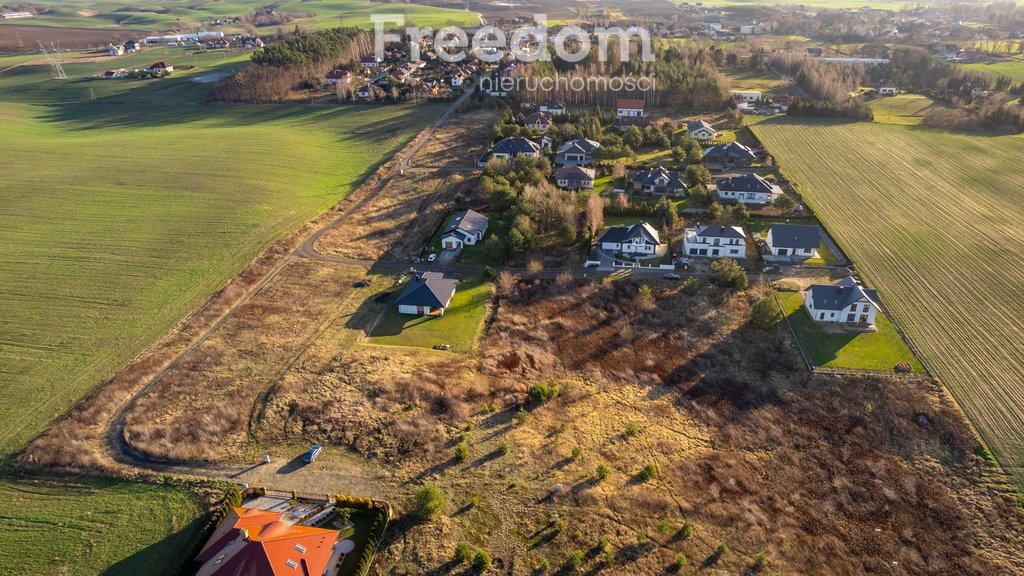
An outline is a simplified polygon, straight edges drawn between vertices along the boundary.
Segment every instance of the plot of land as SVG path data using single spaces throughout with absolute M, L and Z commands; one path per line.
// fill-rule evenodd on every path
M 812 123 L 779 120 L 760 123 L 754 130 L 790 177 L 799 184 L 804 197 L 869 283 L 879 290 L 882 303 L 908 334 L 928 365 L 937 371 L 1001 462 L 1019 480 L 1024 480 L 1024 355 L 1020 354 L 1024 335 L 1017 304 L 1024 296 L 1024 189 L 1024 139 L 1017 137 L 982 137 L 913 128 L 863 123 Z
M 803 307 L 803 296 L 801 292 L 787 291 L 778 294 L 789 322 L 813 364 L 818 367 L 892 371 L 898 363 L 909 363 L 915 371 L 922 372 L 923 368 L 891 323 L 882 313 L 876 317 L 877 332 L 845 332 L 838 328 L 825 326 L 812 320 Z
M 1018 57 L 1014 59 L 988 64 L 981 63 L 964 65 L 966 67 L 975 70 L 987 73 L 995 77 L 1004 76 L 1008 77 L 1016 83 L 1024 82 L 1024 57 Z
M 480 277 L 475 277 L 460 282 L 450 305 L 443 316 L 436 317 L 416 316 L 398 313 L 397 307 L 394 303 L 401 288 L 397 289 L 388 301 L 380 319 L 371 332 L 369 342 L 377 344 L 431 348 L 436 345 L 450 345 L 456 350 L 466 352 L 471 351 L 480 329 L 491 291 L 491 284 Z
M 936 106 L 942 106 L 932 99 L 925 96 L 913 94 L 902 94 L 896 96 L 876 98 L 868 104 L 874 115 L 875 122 L 886 124 L 907 125 L 917 125 L 921 123 L 926 113 Z
M 337 202 L 364 179 L 372 169 L 436 116 L 436 108 L 407 106 L 316 108 L 184 106 L 169 108 L 97 105 L 79 108 L 42 108 L 0 104 L 0 141 L 5 167 L 0 173 L 0 278 L 0 335 L 0 389 L 6 401 L 0 416 L 0 457 L 6 457 L 208 297 L 264 248 Z

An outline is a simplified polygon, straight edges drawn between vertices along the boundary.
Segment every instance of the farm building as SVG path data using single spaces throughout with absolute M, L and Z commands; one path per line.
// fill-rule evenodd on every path
M 287 524 L 282 519 L 281 513 L 254 509 L 235 507 L 228 514 L 211 536 L 196 558 L 200 565 L 196 576 L 225 576 L 241 574 L 324 574 L 334 553 L 334 546 L 339 534 L 338 530 L 332 530 Z
M 399 313 L 404 314 L 435 316 L 442 316 L 449 305 L 456 290 L 457 280 L 444 278 L 442 273 L 434 272 L 421 272 L 415 274 L 399 295 L 397 303 Z
M 746 258 L 746 237 L 741 227 L 732 226 L 699 226 L 688 228 L 684 230 L 684 238 L 683 251 L 686 255 L 695 256 L 742 258 Z
M 0 13 L 0 20 L 22 19 L 26 18 L 30 18 L 34 16 L 31 12 L 23 11 L 14 11 L 8 12 Z
M 608 228 L 598 237 L 598 244 L 602 250 L 611 250 L 631 254 L 656 254 L 657 247 L 661 244 L 658 231 L 648 223 L 642 222 L 634 225 Z
M 713 140 L 719 135 L 711 124 L 703 120 L 695 120 L 687 122 L 687 130 L 690 137 L 703 142 Z
M 108 48 L 108 56 L 120 56 L 125 53 L 125 49 L 123 45 L 110 45 Z
M 441 245 L 443 249 L 455 250 L 460 249 L 465 245 L 473 245 L 482 240 L 488 226 L 488 217 L 473 210 L 467 210 L 457 214 L 445 230 L 441 237 Z
M 587 139 L 576 139 L 565 142 L 556 154 L 555 163 L 562 166 L 572 166 L 589 164 L 593 159 L 592 155 L 595 149 L 600 148 L 600 143 Z
M 717 195 L 720 199 L 755 205 L 763 205 L 771 202 L 782 193 L 781 188 L 756 174 L 737 176 L 716 179 Z
M 817 226 L 784 224 L 774 224 L 769 227 L 766 243 L 772 255 L 777 256 L 787 256 L 807 258 L 812 258 L 816 256 L 819 243 L 819 230 Z
M 644 170 L 633 173 L 631 180 L 634 191 L 640 191 L 655 194 L 665 194 L 684 195 L 687 190 L 685 183 L 682 181 L 680 172 L 670 171 L 661 166 L 658 166 L 649 170 Z
M 541 145 L 522 137 L 509 137 L 501 140 L 493 147 L 492 154 L 493 157 L 511 160 L 515 157 L 520 155 L 532 158 L 540 157 Z
M 584 188 L 589 189 L 594 187 L 595 174 L 595 170 L 578 166 L 573 166 L 569 167 L 564 167 L 555 172 L 555 177 L 556 183 L 559 188 L 568 189 L 575 189 Z
M 860 324 L 869 326 L 874 324 L 879 308 L 877 302 L 877 292 L 873 290 L 866 290 L 851 277 L 847 277 L 832 285 L 810 285 L 804 295 L 804 307 L 813 320 L 821 322 Z

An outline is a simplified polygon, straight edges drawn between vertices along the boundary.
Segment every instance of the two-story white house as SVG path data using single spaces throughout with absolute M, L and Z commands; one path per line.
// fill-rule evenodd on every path
M 718 136 L 718 133 L 711 124 L 703 120 L 687 121 L 687 130 L 690 137 L 701 142 L 713 140 Z
M 602 250 L 609 250 L 634 255 L 654 255 L 661 243 L 658 231 L 652 226 L 645 222 L 627 226 L 611 227 L 602 232 L 598 239 L 598 244 Z
M 873 290 L 866 290 L 851 277 L 847 277 L 832 285 L 812 284 L 804 293 L 804 307 L 813 320 L 820 322 L 857 324 L 868 326 L 873 325 L 879 310 L 877 292 Z
M 473 210 L 466 210 L 455 215 L 455 216 L 446 228 L 441 238 L 442 249 L 453 250 L 459 250 L 465 245 L 474 245 L 482 240 L 488 228 L 488 217 Z
M 709 257 L 713 258 L 724 257 L 740 259 L 746 257 L 746 237 L 742 228 L 735 226 L 699 225 L 693 228 L 687 228 L 684 232 L 683 253 L 689 256 Z
M 765 243 L 773 256 L 786 256 L 806 259 L 816 257 L 819 244 L 819 230 L 817 226 L 785 224 L 774 224 L 769 227 Z
M 645 102 L 641 99 L 618 99 L 616 108 L 617 110 L 616 114 L 618 118 L 642 118 L 645 113 Z

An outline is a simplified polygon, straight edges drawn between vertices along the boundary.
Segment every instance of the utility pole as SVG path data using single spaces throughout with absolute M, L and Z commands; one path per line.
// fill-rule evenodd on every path
M 53 54 L 50 54 L 42 44 L 41 42 L 38 42 L 41 52 L 47 59 L 51 69 L 51 79 L 66 79 L 67 77 L 57 57 L 57 49 L 53 48 Z

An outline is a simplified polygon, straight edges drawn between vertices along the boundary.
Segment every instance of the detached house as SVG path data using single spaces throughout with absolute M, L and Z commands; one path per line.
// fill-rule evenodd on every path
M 728 166 L 749 166 L 758 158 L 753 149 L 737 142 L 731 142 L 729 143 L 708 148 L 703 151 L 703 161 L 710 167 L 711 165 Z
M 335 71 L 328 72 L 325 78 L 325 83 L 328 85 L 333 85 L 341 83 L 343 84 L 348 82 L 351 77 L 351 73 L 345 70 L 333 70 Z
M 498 142 L 494 147 L 492 151 L 492 157 L 503 158 L 510 161 L 520 155 L 532 158 L 539 158 L 541 150 L 541 145 L 522 137 L 508 137 Z
M 569 167 L 564 167 L 555 172 L 555 179 L 558 187 L 565 189 L 593 188 L 595 179 L 595 170 L 578 166 L 573 166 Z
M 617 110 L 616 114 L 618 118 L 643 118 L 645 111 L 645 102 L 641 99 L 619 99 L 616 106 Z
M 535 112 L 526 117 L 524 124 L 526 128 L 543 132 L 547 132 L 553 124 L 551 114 L 544 112 Z
M 365 68 L 378 68 L 382 63 L 382 59 L 374 55 L 363 56 L 360 60 L 360 65 Z
M 781 188 L 756 174 L 715 179 L 718 198 L 747 204 L 764 205 L 769 203 L 782 194 Z
M 467 210 L 457 214 L 445 230 L 441 237 L 441 245 L 443 249 L 455 250 L 460 249 L 465 245 L 473 245 L 482 240 L 488 226 L 488 217 L 473 210 Z
M 646 221 L 626 227 L 621 226 L 606 229 L 598 238 L 598 244 L 602 250 L 611 250 L 628 254 L 643 255 L 647 254 L 654 255 L 660 243 L 659 232 Z
M 766 243 L 772 255 L 777 256 L 788 256 L 802 258 L 812 258 L 816 256 L 819 245 L 819 231 L 818 226 L 782 224 L 774 224 L 769 227 Z
M 145 72 L 153 74 L 163 74 L 173 72 L 174 69 L 173 66 L 163 61 L 159 61 L 146 68 Z
M 593 151 L 600 147 L 600 143 L 587 139 L 576 139 L 564 143 L 556 154 L 555 163 L 564 166 L 570 166 L 585 165 L 593 162 Z
M 734 226 L 730 227 L 724 226 L 699 226 L 685 229 L 684 234 L 683 252 L 690 256 L 723 257 L 740 259 L 746 257 L 746 237 L 741 227 Z
M 717 131 L 707 122 L 703 120 L 695 120 L 687 122 L 687 130 L 690 137 L 696 140 L 703 142 L 715 139 L 718 135 Z
M 655 194 L 662 194 L 685 195 L 687 191 L 686 185 L 682 180 L 679 172 L 670 171 L 661 166 L 649 170 L 635 172 L 632 176 L 633 191 L 640 191 Z
M 540 104 L 539 111 L 550 114 L 552 116 L 558 116 L 566 113 L 566 106 L 561 102 L 554 100 L 546 100 Z
M 882 96 L 893 96 L 897 94 L 897 86 L 889 80 L 880 84 L 877 89 L 877 93 Z
M 434 316 L 442 316 L 449 305 L 456 290 L 457 280 L 444 278 L 442 273 L 434 272 L 421 272 L 415 274 L 399 295 L 397 302 L 399 313 L 406 314 Z
M 847 277 L 832 285 L 810 285 L 804 295 L 804 307 L 813 320 L 821 322 L 860 324 L 867 326 L 874 324 L 879 309 L 877 291 L 864 289 L 851 277 Z

